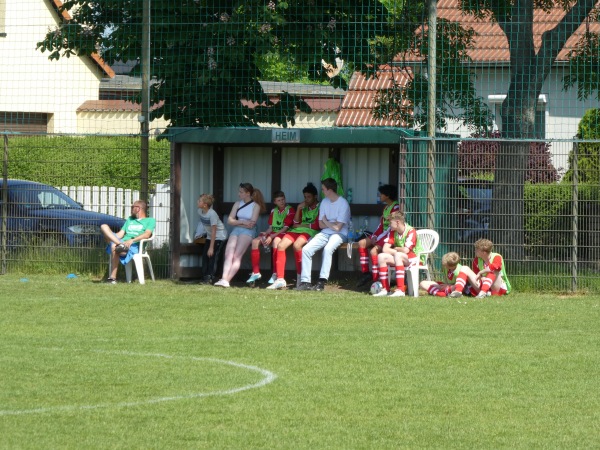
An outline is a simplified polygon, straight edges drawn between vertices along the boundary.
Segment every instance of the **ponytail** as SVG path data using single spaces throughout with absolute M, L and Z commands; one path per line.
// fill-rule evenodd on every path
M 260 213 L 263 214 L 266 212 L 266 206 L 262 192 L 257 188 L 254 188 L 254 189 L 251 195 L 253 201 L 258 204 L 260 209 Z

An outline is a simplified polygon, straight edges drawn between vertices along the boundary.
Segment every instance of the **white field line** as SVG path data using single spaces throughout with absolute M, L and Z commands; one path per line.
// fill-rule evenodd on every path
M 238 363 L 231 361 L 212 358 L 178 356 L 162 354 L 129 352 L 127 351 L 113 351 L 93 350 L 90 352 L 138 357 L 149 357 L 171 359 L 185 359 L 193 361 L 201 361 L 222 364 L 259 373 L 264 376 L 261 380 L 255 383 L 229 389 L 209 392 L 200 392 L 174 396 L 153 398 L 145 400 L 129 402 L 107 403 L 103 403 L 91 405 L 73 405 L 17 410 L 0 410 L 0 416 L 33 414 L 76 411 L 94 410 L 104 408 L 121 408 L 160 403 L 165 402 L 234 394 L 248 390 L 262 387 L 274 381 L 278 377 L 273 373 L 259 367 Z M 44 350 L 64 351 L 64 349 L 59 348 L 46 349 Z

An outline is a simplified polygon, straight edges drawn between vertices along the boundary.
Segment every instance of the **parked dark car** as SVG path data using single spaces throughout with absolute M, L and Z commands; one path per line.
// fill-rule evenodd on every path
M 86 210 L 81 205 L 59 190 L 51 186 L 31 181 L 19 180 L 8 180 L 7 222 L 7 246 L 20 246 L 38 243 L 43 246 L 58 245 L 63 245 L 75 247 L 97 247 L 103 240 L 100 230 L 100 225 L 104 223 L 108 224 L 114 232 L 118 231 L 124 223 L 124 219 L 109 215 Z M 2 196 L 3 180 L 0 179 L 0 218 L 3 210 Z
M 460 178 L 458 181 L 459 198 L 458 203 L 458 242 L 475 242 L 478 238 L 488 238 L 489 225 L 491 221 L 491 212 L 493 182 L 485 180 L 466 178 Z

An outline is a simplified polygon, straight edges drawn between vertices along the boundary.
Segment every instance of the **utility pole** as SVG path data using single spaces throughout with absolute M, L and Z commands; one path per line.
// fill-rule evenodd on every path
M 429 30 L 428 39 L 429 50 L 428 57 L 428 113 L 427 134 L 429 139 L 427 149 L 427 228 L 431 229 L 435 229 L 435 164 L 436 142 L 436 112 L 437 108 L 436 99 L 436 63 L 437 15 L 437 0 L 429 0 L 428 11 L 429 9 L 428 26 Z
M 141 129 L 140 177 L 141 184 L 140 188 L 140 198 L 147 202 L 149 198 L 149 149 L 150 95 L 149 91 L 150 85 L 150 12 L 150 6 L 151 0 L 144 0 L 143 5 L 142 32 L 142 49 L 141 53 L 142 85 L 141 115 L 138 117 Z

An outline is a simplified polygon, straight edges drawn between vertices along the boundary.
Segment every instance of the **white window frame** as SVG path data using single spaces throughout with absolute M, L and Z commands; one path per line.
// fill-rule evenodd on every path
M 546 135 L 546 128 L 548 112 L 547 108 L 548 98 L 547 94 L 539 94 L 536 110 L 536 122 L 541 128 L 535 132 L 537 139 L 545 139 Z M 488 95 L 488 101 L 494 112 L 496 118 L 501 118 L 501 105 L 507 96 L 504 94 L 494 94 L 492 95 Z M 502 130 L 502 120 L 495 120 L 495 129 Z M 539 123 L 541 119 L 542 123 Z

